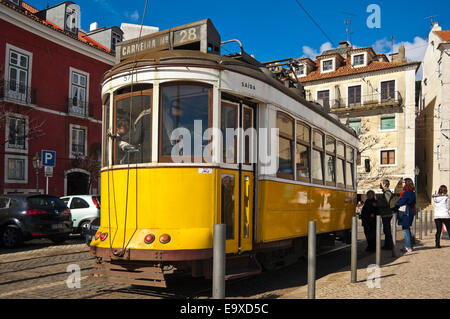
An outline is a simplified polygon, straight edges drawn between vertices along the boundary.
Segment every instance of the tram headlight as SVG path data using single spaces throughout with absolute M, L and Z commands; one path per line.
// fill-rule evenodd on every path
M 98 240 L 100 237 L 102 233 L 100 232 L 98 232 L 95 236 L 95 240 Z
M 166 243 L 170 242 L 171 238 L 170 235 L 166 234 L 164 234 L 160 236 L 159 239 L 160 243 L 164 244 L 168 244 Z
M 155 236 L 153 234 L 149 234 L 145 236 L 144 241 L 146 244 L 150 244 L 153 243 L 154 239 L 155 241 Z

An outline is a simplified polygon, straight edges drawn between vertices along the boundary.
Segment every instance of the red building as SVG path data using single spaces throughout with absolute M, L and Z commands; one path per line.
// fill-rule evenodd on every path
M 48 180 L 48 193 L 60 196 L 74 194 L 97 193 L 99 188 L 99 162 L 101 151 L 101 136 L 102 104 L 100 93 L 100 85 L 103 74 L 115 63 L 114 51 L 116 41 L 120 41 L 122 34 L 119 28 L 115 27 L 96 32 L 96 39 L 103 40 L 101 32 L 107 30 L 104 34 L 111 38 L 110 45 L 103 45 L 89 36 L 79 28 L 80 8 L 73 2 L 67 1 L 53 7 L 39 10 L 19 0 L 0 0 L 0 73 L 3 78 L 0 82 L 0 150 L 0 193 L 11 193 L 34 192 L 38 189 L 41 193 L 45 193 L 47 185 L 44 175 L 44 168 L 34 168 L 33 159 L 44 150 L 56 151 L 56 160 L 52 175 Z

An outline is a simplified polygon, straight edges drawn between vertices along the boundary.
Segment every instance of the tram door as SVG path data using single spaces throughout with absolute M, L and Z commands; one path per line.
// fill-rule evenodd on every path
M 226 253 L 238 253 L 248 251 L 252 249 L 253 236 L 253 217 L 254 181 L 252 144 L 253 134 L 254 113 L 252 108 L 243 104 L 222 101 L 221 122 L 223 137 L 223 164 L 220 170 L 220 204 L 221 222 L 226 224 Z M 234 129 L 235 134 L 231 135 L 232 129 Z M 230 132 L 227 137 L 226 131 Z M 243 129 L 236 130 L 238 127 Z

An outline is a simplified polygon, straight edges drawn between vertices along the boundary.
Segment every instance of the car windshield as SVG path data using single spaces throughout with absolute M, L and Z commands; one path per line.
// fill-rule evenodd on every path
M 48 196 L 35 196 L 27 198 L 27 202 L 30 207 L 35 208 L 43 208 L 58 209 L 62 209 L 67 208 L 63 201 L 56 197 Z

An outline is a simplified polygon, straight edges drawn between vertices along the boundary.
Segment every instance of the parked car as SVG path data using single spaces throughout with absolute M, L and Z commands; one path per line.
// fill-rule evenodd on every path
M 93 219 L 92 219 L 90 223 L 85 226 L 81 231 L 81 235 L 83 239 L 84 238 L 87 245 L 90 246 L 90 244 L 93 238 L 97 232 L 100 226 L 100 217 L 98 217 Z
M 91 221 L 93 219 L 100 216 L 100 196 L 94 195 L 74 195 L 70 196 L 61 197 L 61 200 L 70 208 L 72 217 L 73 225 L 73 229 L 74 233 L 81 233 L 82 228 L 89 224 Z
M 23 241 L 45 237 L 50 239 L 55 243 L 62 243 L 67 239 L 72 231 L 72 219 L 70 210 L 58 197 L 47 195 L 25 194 L 8 194 L 4 195 L 0 195 L 0 241 L 6 248 L 13 248 L 21 245 Z

